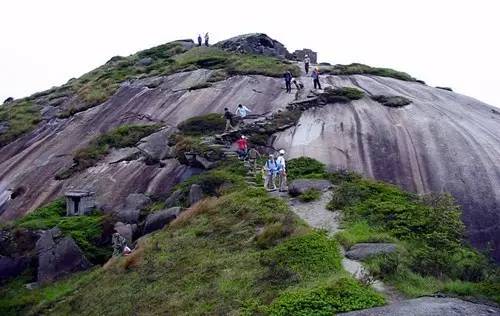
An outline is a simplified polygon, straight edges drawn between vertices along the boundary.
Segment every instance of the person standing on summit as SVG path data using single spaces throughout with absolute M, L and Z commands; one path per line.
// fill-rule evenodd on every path
M 317 67 L 316 66 L 312 73 L 311 77 L 313 78 L 314 89 L 322 89 L 321 86 L 319 79 L 319 68 Z
M 285 83 L 286 87 L 286 91 L 287 93 L 291 93 L 291 83 L 293 78 L 291 73 L 290 71 L 286 71 L 284 74 Z
M 304 60 L 304 64 L 306 75 L 307 75 L 309 71 L 310 59 L 308 56 L 308 54 L 306 54 Z
M 208 48 L 209 44 L 209 36 L 208 31 L 205 35 L 205 46 L 207 46 Z
M 201 34 L 199 34 L 197 39 L 198 41 L 198 45 L 199 47 L 202 46 L 202 39 Z

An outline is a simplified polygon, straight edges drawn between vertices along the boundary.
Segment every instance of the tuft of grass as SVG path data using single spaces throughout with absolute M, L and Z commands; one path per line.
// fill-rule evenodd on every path
M 345 229 L 341 231 L 335 235 L 336 238 L 342 246 L 348 249 L 354 245 L 358 243 L 371 243 L 394 242 L 397 240 L 389 234 L 382 231 L 378 231 L 372 227 L 365 221 L 358 221 L 349 226 Z
M 303 202 L 310 202 L 312 201 L 319 200 L 321 196 L 321 192 L 319 190 L 312 188 L 309 189 L 302 193 L 298 196 L 299 200 Z
M 216 113 L 209 113 L 209 114 L 198 116 L 192 117 L 178 124 L 178 127 L 181 132 L 186 135 L 198 135 L 196 136 L 205 135 L 209 135 L 223 132 L 225 128 L 225 121 L 223 115 Z
M 402 96 L 393 96 L 377 95 L 370 97 L 374 100 L 380 103 L 385 106 L 390 107 L 402 107 L 411 104 L 411 101 L 406 98 Z
M 101 263 L 109 257 L 111 249 L 107 246 L 102 247 L 99 242 L 103 233 L 103 226 L 108 217 L 96 212 L 86 216 L 66 216 L 66 206 L 63 197 L 52 202 L 39 208 L 16 222 L 14 227 L 35 230 L 47 230 L 57 226 L 63 233 L 72 237 L 85 254 L 85 255 L 92 263 Z
M 6 124 L 7 128 L 6 130 L 0 133 L 0 148 L 11 142 L 18 137 L 35 128 L 41 120 L 40 108 L 36 106 L 30 101 L 22 101 L 20 102 L 13 102 L 0 107 L 0 125 Z
M 287 162 L 287 170 L 288 172 L 287 176 L 290 181 L 301 178 L 304 179 L 323 179 L 328 177 L 324 164 L 312 158 L 306 157 L 301 157 L 297 158 L 291 159 Z
M 188 88 L 188 91 L 192 91 L 202 89 L 208 88 L 212 86 L 212 84 L 208 82 L 204 82 L 192 86 Z
M 389 77 L 405 81 L 410 81 L 414 82 L 418 80 L 406 73 L 387 68 L 371 67 L 363 64 L 357 63 L 346 65 L 337 65 L 331 66 L 321 67 L 320 71 L 324 73 L 335 75 L 346 75 L 363 74 L 379 76 L 384 77 Z
M 324 89 L 324 92 L 319 97 L 326 102 L 331 103 L 337 103 L 335 102 L 345 103 L 363 98 L 364 92 L 358 89 L 350 87 L 346 87 L 334 88 L 328 87 Z
M 62 170 L 55 176 L 56 181 L 66 179 L 72 176 L 76 173 L 84 170 L 95 165 L 108 154 L 111 148 L 121 148 L 133 146 L 141 139 L 159 130 L 159 125 L 121 125 L 97 137 L 91 141 L 87 147 L 77 150 L 73 157 L 73 164 L 70 168 Z

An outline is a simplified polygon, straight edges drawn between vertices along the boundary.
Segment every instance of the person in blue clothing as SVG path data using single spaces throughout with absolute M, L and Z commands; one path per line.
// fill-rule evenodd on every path
M 198 41 L 198 45 L 199 47 L 202 46 L 202 39 L 201 34 L 199 34 L 197 39 Z
M 265 175 L 264 188 L 267 190 L 275 190 L 277 189 L 276 184 L 276 177 L 279 171 L 279 165 L 275 158 L 273 154 L 270 154 L 269 157 L 264 166 Z M 272 185 L 272 188 L 269 187 Z
M 289 93 L 291 93 L 291 84 L 293 77 L 290 71 L 286 71 L 283 76 L 284 76 L 286 88 L 286 92 Z
M 319 69 L 317 66 L 313 71 L 311 76 L 313 79 L 314 89 L 322 89 L 319 79 L 320 77 L 319 73 Z

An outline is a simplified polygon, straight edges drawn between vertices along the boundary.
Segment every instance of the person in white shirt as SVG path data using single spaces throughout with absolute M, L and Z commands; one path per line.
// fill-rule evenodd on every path
M 306 74 L 308 74 L 310 62 L 310 59 L 308 55 L 306 53 L 304 60 L 304 65 Z
M 284 193 L 287 189 L 287 181 L 286 166 L 286 162 L 284 157 L 285 153 L 285 150 L 281 149 L 279 152 L 279 156 L 276 160 L 279 166 L 279 175 L 278 173 L 279 179 L 279 191 Z
M 250 109 L 245 106 L 241 104 L 239 104 L 236 109 L 236 112 L 234 112 L 242 118 L 242 119 L 246 117 L 249 112 L 253 112 Z

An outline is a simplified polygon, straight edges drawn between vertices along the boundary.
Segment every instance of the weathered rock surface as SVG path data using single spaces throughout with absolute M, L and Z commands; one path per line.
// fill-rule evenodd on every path
M 203 197 L 203 191 L 200 185 L 196 184 L 192 184 L 190 188 L 189 194 L 188 197 L 188 202 L 190 206 L 201 200 Z
M 143 235 L 147 234 L 157 230 L 161 229 L 175 219 L 179 214 L 182 208 L 178 207 L 174 207 L 164 210 L 148 215 L 145 221 Z
M 284 45 L 277 41 L 262 33 L 253 33 L 238 36 L 216 43 L 216 46 L 221 48 L 227 51 L 243 53 L 261 54 L 264 55 L 285 58 L 290 56 L 290 54 L 287 50 Z
M 117 222 L 114 226 L 115 231 L 125 238 L 126 238 L 129 244 L 133 241 L 134 234 L 137 229 L 137 224 L 126 224 L 121 222 Z
M 412 299 L 386 306 L 340 314 L 338 315 L 349 316 L 432 316 L 487 316 L 500 315 L 500 309 L 486 305 L 478 304 L 473 303 L 454 298 L 421 297 L 423 298 Z
M 56 227 L 44 232 L 36 244 L 36 249 L 38 256 L 38 282 L 44 283 L 53 281 L 59 278 L 72 273 L 88 269 L 91 265 L 75 242 L 71 237 L 64 237 L 59 228 Z
M 176 130 L 173 128 L 165 128 L 152 134 L 147 137 L 143 138 L 137 146 L 137 148 L 150 157 L 151 159 L 159 161 L 168 158 L 173 158 L 171 149 L 168 145 L 168 137 Z
M 139 220 L 141 210 L 151 203 L 151 199 L 144 194 L 135 193 L 127 196 L 125 203 L 122 208 L 115 213 L 115 217 L 119 220 L 125 223 L 136 224 Z
M 463 218 L 473 245 L 480 248 L 487 248 L 489 243 L 494 244 L 494 257 L 500 261 L 500 117 L 492 112 L 492 107 L 470 97 L 416 83 L 371 76 L 354 75 L 350 76 L 327 76 L 321 80 L 336 87 L 349 86 L 363 90 L 368 95 L 401 95 L 413 102 L 403 108 L 389 108 L 367 97 L 345 104 L 329 104 L 303 112 L 296 127 L 280 133 L 273 144 L 274 148 L 285 148 L 289 158 L 308 156 L 324 162 L 331 169 L 351 169 L 372 178 L 397 184 L 408 190 L 420 193 L 449 191 L 463 208 Z M 306 90 L 311 88 L 311 83 L 306 80 Z
M 298 179 L 292 181 L 289 185 L 288 190 L 290 195 L 295 196 L 299 195 L 310 189 L 315 189 L 321 191 L 323 191 L 332 187 L 332 183 L 327 180 L 313 179 Z
M 168 208 L 180 205 L 180 200 L 182 196 L 182 190 L 178 189 L 171 193 L 169 197 L 165 200 L 165 206 Z
M 354 245 L 347 251 L 345 255 L 350 259 L 357 260 L 363 260 L 369 257 L 381 254 L 391 253 L 396 251 L 396 245 L 391 243 L 359 243 Z
M 31 260 L 25 257 L 9 257 L 0 255 L 0 281 L 2 281 L 14 277 L 18 276 L 20 274 L 28 267 Z

